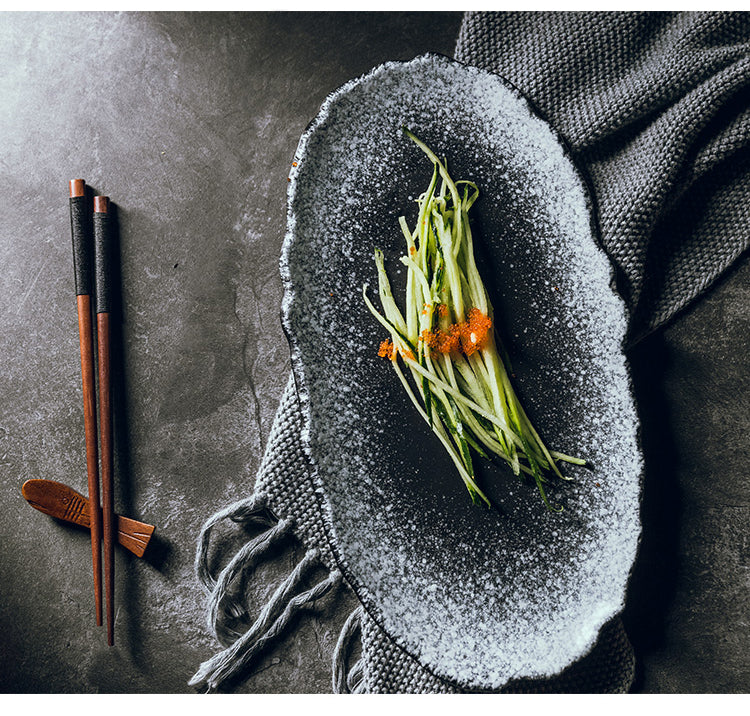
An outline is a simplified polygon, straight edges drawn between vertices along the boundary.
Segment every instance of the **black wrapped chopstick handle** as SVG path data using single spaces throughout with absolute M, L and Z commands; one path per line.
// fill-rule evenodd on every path
M 93 218 L 95 282 L 96 286 L 95 295 L 96 313 L 110 313 L 112 293 L 110 263 L 110 247 L 111 218 L 109 208 L 109 202 L 107 197 L 95 197 Z
M 70 215 L 76 295 L 91 295 L 93 287 L 93 277 L 91 263 L 91 233 L 87 199 L 85 195 L 85 185 L 83 180 L 71 180 L 70 185 Z

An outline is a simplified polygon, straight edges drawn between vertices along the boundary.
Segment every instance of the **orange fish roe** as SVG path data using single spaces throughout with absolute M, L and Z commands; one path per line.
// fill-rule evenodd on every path
M 416 247 L 412 246 L 409 250 L 411 256 L 414 256 L 417 252 L 417 251 Z
M 393 343 L 391 339 L 386 339 L 380 343 L 378 354 L 379 357 L 388 358 L 394 361 L 399 353 L 405 358 L 415 360 L 413 353 L 409 349 L 401 350 L 396 346 Z
M 472 308 L 468 315 L 468 320 L 460 325 L 461 345 L 464 353 L 468 356 L 472 355 L 477 349 L 482 349 L 486 344 L 488 339 L 491 326 L 491 319 L 476 308 Z
M 380 342 L 380 346 L 378 352 L 378 357 L 389 358 L 394 358 L 395 348 L 390 338 Z
M 455 324 L 449 327 L 448 331 L 444 331 L 439 329 L 432 331 L 426 329 L 422 331 L 421 338 L 431 349 L 441 353 L 451 353 L 459 350 L 461 346 L 460 339 L 460 328 Z
M 449 310 L 448 305 L 440 303 L 442 304 L 438 304 L 438 314 L 440 317 L 444 317 L 448 316 L 449 312 Z
M 457 324 L 452 324 L 447 331 L 439 329 L 434 331 L 426 330 L 422 331 L 421 338 L 431 349 L 441 353 L 449 353 L 461 350 L 465 355 L 470 356 L 478 349 L 484 348 L 489 336 L 492 323 L 490 318 L 482 313 L 479 309 L 474 308 L 469 312 L 467 321 Z M 442 308 L 448 308 L 441 304 L 438 309 L 440 313 Z
M 438 331 L 437 349 L 442 353 L 451 353 L 459 350 L 460 346 L 460 328 L 455 324 L 450 326 L 448 332 Z
M 428 346 L 433 349 L 436 349 L 437 345 L 436 333 L 432 331 L 425 329 L 420 333 L 420 339 Z

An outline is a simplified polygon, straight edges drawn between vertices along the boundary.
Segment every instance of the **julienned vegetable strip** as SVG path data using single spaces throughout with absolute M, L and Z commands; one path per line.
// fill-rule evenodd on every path
M 424 152 L 435 167 L 427 190 L 420 196 L 417 226 L 411 231 L 404 217 L 399 218 L 408 253 L 400 259 L 407 269 L 405 309 L 402 315 L 392 293 L 381 250 L 374 250 L 378 277 L 378 293 L 382 311 L 378 311 L 367 295 L 367 284 L 363 288 L 363 297 L 368 308 L 391 336 L 380 345 L 379 355 L 390 359 L 399 379 L 418 412 L 431 427 L 453 460 L 474 502 L 491 503 L 476 482 L 471 450 L 484 457 L 497 456 L 506 462 L 517 476 L 523 473 L 532 476 L 547 508 L 557 512 L 563 508 L 551 504 L 544 489 L 550 475 L 565 479 L 557 465 L 558 461 L 583 465 L 585 461 L 546 449 L 518 400 L 498 348 L 491 305 L 475 263 L 468 212 L 480 192 L 473 182 L 452 180 L 444 162 L 408 129 L 403 130 Z M 399 360 L 408 368 L 411 383 L 402 370 Z

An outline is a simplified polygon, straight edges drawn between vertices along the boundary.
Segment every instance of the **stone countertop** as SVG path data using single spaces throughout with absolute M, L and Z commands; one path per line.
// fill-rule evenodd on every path
M 0 499 L 5 516 L 0 525 L 0 691 L 7 693 L 191 693 L 187 680 L 217 648 L 205 625 L 205 596 L 193 574 L 194 543 L 203 521 L 220 507 L 249 494 L 289 368 L 288 346 L 278 319 L 282 293 L 278 262 L 285 225 L 286 175 L 300 135 L 330 91 L 386 60 L 411 58 L 428 50 L 451 55 L 461 14 L 294 14 L 4 13 L 0 18 L 0 182 L 0 280 L 3 298 L 0 322 Z M 646 462 L 643 541 L 624 615 L 639 661 L 636 692 L 743 692 L 750 683 L 750 571 L 747 396 L 750 379 L 750 267 L 744 260 L 691 309 L 631 351 Z M 116 645 L 111 649 L 94 623 L 88 534 L 33 511 L 21 497 L 20 486 L 29 478 L 55 479 L 86 493 L 79 359 L 67 200 L 67 180 L 80 176 L 114 203 L 117 217 L 122 304 L 115 330 L 116 368 L 117 510 L 158 526 L 156 541 L 143 561 L 117 550 Z M 267 651 L 236 690 L 243 692 L 328 692 L 331 688 L 331 652 L 354 600 L 344 594 L 323 603 L 280 643 Z M 292 547 L 248 584 L 251 599 L 260 605 L 299 555 Z

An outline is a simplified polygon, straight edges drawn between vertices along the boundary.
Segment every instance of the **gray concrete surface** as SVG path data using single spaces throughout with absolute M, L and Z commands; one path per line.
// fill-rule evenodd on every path
M 187 680 L 216 647 L 204 626 L 204 596 L 193 575 L 194 540 L 206 516 L 250 491 L 290 363 L 279 320 L 281 289 L 277 263 L 284 229 L 286 173 L 299 137 L 329 91 L 387 59 L 407 59 L 428 50 L 452 53 L 460 15 L 208 14 L 1 14 L 0 18 L 0 482 L 0 691 L 6 693 L 190 693 Z M 750 544 L 748 540 L 748 419 L 750 268 L 746 261 L 666 330 L 632 352 L 647 461 L 643 547 L 624 614 L 639 658 L 638 692 L 743 692 L 750 683 Z M 34 477 L 53 478 L 85 491 L 80 375 L 66 192 L 68 179 L 81 176 L 117 205 L 123 306 L 114 341 L 121 378 L 117 384 L 117 509 L 158 526 L 158 539 L 145 561 L 118 551 L 116 646 L 109 649 L 93 618 L 88 535 L 33 511 L 20 496 L 22 481 Z M 281 643 L 268 651 L 236 690 L 243 692 L 329 692 L 331 650 L 354 601 L 345 595 L 325 602 Z M 261 604 L 298 555 L 292 547 L 248 585 L 251 600 Z

